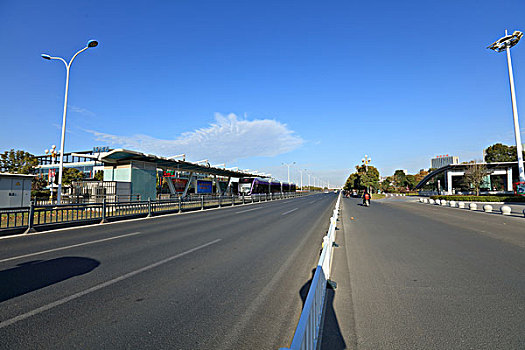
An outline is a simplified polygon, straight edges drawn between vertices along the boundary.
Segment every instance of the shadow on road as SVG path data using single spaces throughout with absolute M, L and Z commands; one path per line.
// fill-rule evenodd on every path
M 63 257 L 49 260 L 36 260 L 20 264 L 16 267 L 2 271 L 0 271 L 0 302 L 37 290 L 76 276 L 88 273 L 100 265 L 98 261 L 93 259 L 80 257 Z
M 322 332 L 321 343 L 319 349 L 327 349 L 332 350 L 347 349 L 347 346 L 344 340 L 335 311 L 333 305 L 334 300 L 336 291 L 332 288 L 330 284 L 327 284 L 326 299 L 324 319 L 322 327 Z
M 315 274 L 316 268 L 312 269 L 312 270 L 310 279 L 301 287 L 299 293 L 302 301 L 303 307 L 304 309 L 304 304 L 305 304 L 308 293 L 309 290 L 314 276 Z
M 335 295 L 335 291 L 329 283 L 327 286 L 323 323 L 321 328 L 322 330 L 321 343 L 319 349 L 328 349 L 332 350 L 347 349 L 347 347 L 343 337 L 341 331 L 333 305 Z M 304 307 L 308 294 L 316 269 L 313 268 L 311 277 L 301 288 L 299 293 Z

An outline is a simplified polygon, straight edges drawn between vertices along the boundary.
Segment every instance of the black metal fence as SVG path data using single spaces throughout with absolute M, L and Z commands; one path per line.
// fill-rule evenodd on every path
M 33 204 L 29 207 L 5 208 L 0 210 L 0 235 L 4 235 L 17 233 L 39 231 L 61 227 L 103 222 L 136 217 L 146 217 L 166 213 L 174 213 L 215 208 L 253 203 L 304 196 L 309 193 L 274 193 L 272 194 L 260 194 L 249 196 L 206 196 L 161 200 L 117 202 L 109 202 L 105 200 L 101 203 L 46 205 L 37 205 Z

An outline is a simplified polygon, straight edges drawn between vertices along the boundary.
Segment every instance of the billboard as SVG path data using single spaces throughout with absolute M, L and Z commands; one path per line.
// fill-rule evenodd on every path
M 514 191 L 516 195 L 518 195 L 525 196 L 525 182 L 515 182 L 514 185 Z
M 213 188 L 212 183 L 212 181 L 201 180 L 197 180 L 196 193 L 212 193 Z
M 181 179 L 173 178 L 171 179 L 174 185 L 176 193 L 177 192 L 184 192 L 184 190 L 188 181 L 187 179 Z

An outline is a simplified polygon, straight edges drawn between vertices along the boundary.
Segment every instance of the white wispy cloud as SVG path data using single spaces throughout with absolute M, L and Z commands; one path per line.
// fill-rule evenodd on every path
M 69 106 L 68 109 L 72 112 L 73 112 L 84 115 L 85 116 L 91 117 L 95 116 L 95 113 L 87 109 L 78 107 L 76 106 Z
M 158 155 L 168 156 L 185 153 L 187 159 L 197 160 L 205 158 L 215 162 L 225 162 L 230 163 L 239 159 L 260 156 L 270 157 L 289 152 L 301 146 L 305 142 L 284 124 L 270 119 L 239 120 L 235 114 L 230 114 L 226 116 L 216 113 L 214 122 L 207 127 L 183 133 L 171 140 L 160 139 L 145 135 L 124 136 L 92 131 L 98 141 L 107 142 L 114 146 L 122 147 Z

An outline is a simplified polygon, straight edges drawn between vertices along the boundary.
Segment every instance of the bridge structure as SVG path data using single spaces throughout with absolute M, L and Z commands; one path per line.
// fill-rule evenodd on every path
M 422 194 L 429 193 L 433 194 L 438 193 L 447 194 L 451 195 L 457 193 L 468 192 L 463 182 L 464 175 L 468 170 L 476 164 L 480 164 L 487 168 L 488 174 L 485 179 L 484 183 L 482 187 L 488 192 L 499 193 L 513 193 L 513 185 L 518 179 L 518 167 L 517 162 L 494 162 L 492 163 L 479 163 L 451 164 L 441 167 L 431 172 L 426 176 L 417 184 L 416 188 Z

